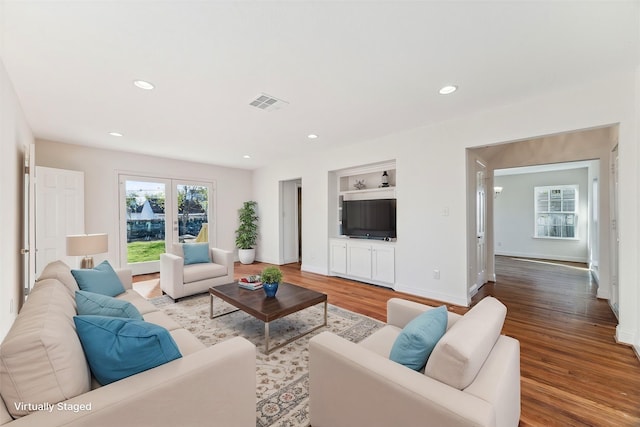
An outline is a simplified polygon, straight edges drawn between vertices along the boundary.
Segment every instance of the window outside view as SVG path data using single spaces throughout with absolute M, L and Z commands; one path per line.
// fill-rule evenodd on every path
M 577 210 L 578 188 L 575 184 L 565 186 L 535 187 L 536 215 L 536 237 L 559 238 L 573 239 L 577 237 L 576 233 L 577 227 Z
M 158 261 L 161 253 L 165 252 L 165 244 L 167 231 L 166 211 L 172 203 L 167 204 L 165 184 L 151 182 L 126 180 L 127 242 L 127 263 L 134 263 L 152 261 Z M 176 199 L 177 211 L 175 215 L 178 222 L 178 241 L 182 243 L 187 242 L 208 242 L 208 187 L 195 185 L 176 185 Z M 168 245 L 172 240 L 170 236 Z

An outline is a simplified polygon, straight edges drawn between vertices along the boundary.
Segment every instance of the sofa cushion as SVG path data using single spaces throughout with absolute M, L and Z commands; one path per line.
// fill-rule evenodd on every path
M 142 321 L 130 319 L 101 316 L 75 316 L 74 320 L 78 334 L 93 374 L 100 384 L 105 385 L 166 363 L 182 356 L 175 342 L 167 330 L 157 325 Z
M 506 307 L 494 297 L 485 297 L 453 325 L 439 341 L 428 360 L 425 370 L 426 375 L 460 390 L 464 389 L 472 383 L 496 342 L 500 334 L 506 315 Z
M 423 369 L 434 348 L 440 339 L 445 333 L 447 325 L 447 310 L 445 305 L 425 311 L 421 314 L 409 322 L 402 330 L 393 344 L 390 354 L 390 359 L 414 370 L 419 371 Z
M 47 402 L 52 404 L 72 398 L 90 390 L 91 375 L 79 340 L 74 327 L 75 303 L 66 286 L 54 279 L 41 280 L 32 291 L 0 347 L 0 392 L 7 408 L 14 418 L 29 414 L 27 408 L 15 407 L 19 402 L 43 403 Z
M 225 266 L 213 263 L 203 263 L 199 264 L 193 264 L 184 267 L 183 274 L 184 283 L 186 284 L 217 277 L 225 276 L 227 273 L 227 269 Z
M 127 290 L 127 291 L 117 296 L 116 299 L 127 301 L 134 305 L 143 317 L 148 313 L 155 311 L 158 311 L 158 308 L 143 297 L 136 291 L 132 290 Z
M 186 242 L 183 246 L 184 260 L 184 265 L 187 265 L 203 263 L 207 263 L 211 262 L 209 254 L 209 243 L 192 243 L 186 244 Z
M 56 279 L 63 283 L 69 290 L 71 296 L 74 296 L 75 291 L 79 289 L 78 284 L 72 274 L 69 266 L 62 261 L 58 260 L 47 264 L 36 281 L 36 286 L 41 281 L 47 279 Z
M 80 289 L 83 290 L 110 296 L 116 296 L 126 291 L 118 276 L 107 260 L 92 269 L 86 269 L 70 270 L 76 280 Z
M 77 311 L 78 315 L 95 315 L 130 318 L 139 320 L 143 320 L 143 317 L 133 304 L 127 301 L 92 292 L 82 291 L 76 291 L 75 296 Z
M 402 330 L 402 329 L 396 326 L 390 325 L 387 324 L 358 343 L 358 345 L 363 347 L 387 359 L 389 358 L 392 347 Z

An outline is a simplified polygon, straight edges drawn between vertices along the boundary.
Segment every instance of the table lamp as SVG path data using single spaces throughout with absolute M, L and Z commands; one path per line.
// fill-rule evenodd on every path
M 66 253 L 70 256 L 83 256 L 81 263 L 81 268 L 86 269 L 90 269 L 94 267 L 94 263 L 93 259 L 90 255 L 108 252 L 108 236 L 105 232 L 100 234 L 92 234 L 72 235 L 66 236 Z

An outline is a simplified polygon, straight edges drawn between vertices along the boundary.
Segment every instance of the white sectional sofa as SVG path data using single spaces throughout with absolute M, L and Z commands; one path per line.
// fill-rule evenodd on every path
M 386 325 L 359 344 L 355 344 L 329 332 L 323 332 L 310 340 L 310 417 L 312 427 L 378 427 L 401 426 L 405 427 L 442 426 L 451 427 L 462 426 L 517 427 L 520 415 L 520 354 L 518 341 L 500 334 L 506 314 L 506 307 L 495 298 L 486 297 L 463 316 L 448 312 L 447 330 L 434 348 L 423 372 L 415 371 L 389 359 L 392 346 L 405 325 L 425 311 L 433 307 L 395 298 L 388 301 L 388 317 Z
M 255 425 L 256 390 L 255 363 L 255 346 L 243 338 L 235 338 L 207 348 L 194 336 L 131 289 L 131 271 L 116 271 L 126 291 L 116 297 L 131 302 L 147 321 L 168 329 L 182 354 L 181 358 L 103 386 L 92 380 L 90 370 L 74 326 L 76 282 L 67 265 L 57 260 L 46 267 L 0 347 L 0 425 L 21 426 L 190 426 L 251 427 Z

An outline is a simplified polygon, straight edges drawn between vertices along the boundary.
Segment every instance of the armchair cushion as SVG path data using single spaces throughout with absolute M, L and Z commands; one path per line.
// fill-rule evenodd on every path
M 205 242 L 206 243 L 186 243 L 183 245 L 184 261 L 184 265 L 188 265 L 202 263 L 210 263 L 209 252 L 209 244 Z
M 175 342 L 167 330 L 157 325 L 137 320 L 113 317 L 86 315 L 88 316 L 73 316 L 76 329 L 93 375 L 102 386 L 155 367 L 176 359 L 182 357 Z
M 183 273 L 184 281 L 185 284 L 196 282 L 202 280 L 223 276 L 227 275 L 227 270 L 226 266 L 212 263 L 202 263 L 185 266 Z
M 75 291 L 75 298 L 78 315 L 97 315 L 115 317 L 130 318 L 143 321 L 143 317 L 134 305 L 127 301 L 95 293 L 84 291 Z
M 485 297 L 452 326 L 437 344 L 427 362 L 425 373 L 428 376 L 458 389 L 463 390 L 473 382 L 499 337 L 506 315 L 506 307 L 494 297 Z
M 390 359 L 417 371 L 422 370 L 437 343 L 445 333 L 447 325 L 447 310 L 445 305 L 440 307 L 426 311 L 408 323 L 402 330 L 396 339 L 392 347 L 390 355 Z
M 80 289 L 85 291 L 97 293 L 110 296 L 116 296 L 126 291 L 117 274 L 107 260 L 92 269 L 84 269 L 70 270 L 76 280 Z

